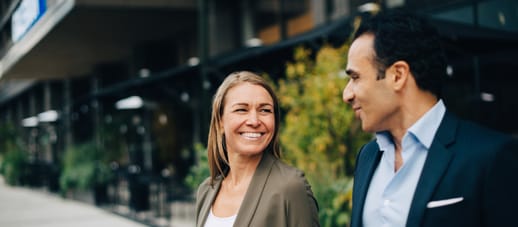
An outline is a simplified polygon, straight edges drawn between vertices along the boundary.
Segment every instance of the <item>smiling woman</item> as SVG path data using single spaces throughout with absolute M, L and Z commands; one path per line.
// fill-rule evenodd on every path
M 273 134 L 276 127 L 275 122 L 272 97 L 269 94 L 263 87 L 249 83 L 242 83 L 237 85 L 228 91 L 224 102 L 226 104 L 223 110 L 223 114 L 221 124 L 224 130 L 224 134 L 226 139 L 227 153 L 229 159 L 238 159 L 242 158 L 249 159 L 256 159 L 266 147 L 272 139 Z
M 243 71 L 230 74 L 219 87 L 214 97 L 212 108 L 212 114 L 208 139 L 208 158 L 211 176 L 204 181 L 198 188 L 196 207 L 197 214 L 196 221 L 198 227 L 227 226 L 319 226 L 317 202 L 303 172 L 280 161 L 280 151 L 278 137 L 278 130 L 280 118 L 279 105 L 273 90 L 263 78 L 251 72 Z

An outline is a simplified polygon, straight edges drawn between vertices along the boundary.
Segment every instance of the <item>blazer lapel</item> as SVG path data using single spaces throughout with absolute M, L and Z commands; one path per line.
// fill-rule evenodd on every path
M 447 149 L 448 145 L 454 142 L 458 123 L 458 119 L 447 112 L 446 113 L 432 143 L 418 183 L 415 191 L 413 200 L 409 212 L 406 226 L 414 226 L 416 227 L 421 226 L 421 222 L 426 208 L 427 203 L 431 198 L 440 180 L 443 176 L 454 154 Z
M 222 177 L 218 177 L 215 181 L 214 187 L 211 187 L 208 192 L 206 198 L 207 196 L 206 201 L 211 201 L 209 202 L 205 202 L 201 208 L 200 213 L 198 217 L 201 217 L 203 220 L 198 221 L 198 226 L 196 227 L 202 227 L 206 221 L 207 218 L 212 205 L 221 186 L 221 183 L 223 178 Z
M 367 144 L 363 151 L 361 155 L 365 157 L 365 161 L 360 164 L 363 166 L 357 166 L 356 174 L 357 174 L 354 178 L 354 184 L 357 186 L 353 192 L 355 194 L 353 204 L 353 214 L 352 212 L 354 222 L 352 227 L 357 227 L 362 226 L 362 216 L 364 204 L 368 188 L 369 188 L 369 183 L 381 159 L 382 153 L 379 149 L 376 142 L 372 142 Z
M 272 167 L 276 160 L 268 151 L 264 151 L 262 159 L 257 168 L 251 181 L 244 198 L 235 221 L 234 226 L 250 226 L 250 223 L 255 213 L 264 189 L 271 171 Z

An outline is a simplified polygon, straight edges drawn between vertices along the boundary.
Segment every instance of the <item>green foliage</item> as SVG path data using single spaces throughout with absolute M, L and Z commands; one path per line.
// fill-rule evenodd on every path
M 345 44 L 338 48 L 325 45 L 319 50 L 314 59 L 310 50 L 303 47 L 296 48 L 294 55 L 294 61 L 286 64 L 286 78 L 278 81 L 278 93 L 282 109 L 285 111 L 284 123 L 280 135 L 286 161 L 305 171 L 308 179 L 318 200 L 320 209 L 320 220 L 323 226 L 345 226 L 349 221 L 352 185 L 352 178 L 355 158 L 359 147 L 370 139 L 373 135 L 362 133 L 358 123 L 354 118 L 354 113 L 349 106 L 342 101 L 342 92 L 347 82 L 344 70 L 346 63 L 346 58 L 349 45 Z
M 196 191 L 197 187 L 208 177 L 210 176 L 210 172 L 208 162 L 208 156 L 206 148 L 202 144 L 198 143 L 194 145 L 196 156 L 197 163 L 190 168 L 189 172 L 185 178 L 185 183 L 192 191 Z
M 66 150 L 63 157 L 63 170 L 60 177 L 60 187 L 64 193 L 70 189 L 79 189 L 84 190 L 91 189 L 97 185 L 107 183 L 113 176 L 108 164 L 105 162 L 101 153 L 97 151 L 95 144 L 91 143 L 87 143 L 75 146 L 74 146 Z
M 11 122 L 7 122 L 0 125 L 0 172 L 4 177 L 7 183 L 11 185 L 18 185 L 22 183 L 23 179 L 27 174 L 25 167 L 27 163 L 27 154 L 23 151 L 19 137 L 15 127 Z
M 358 121 L 354 119 L 354 113 L 349 106 L 342 101 L 342 91 L 347 82 L 344 70 L 348 48 L 348 43 L 338 48 L 327 46 L 322 47 L 313 59 L 311 51 L 303 47 L 297 48 L 294 54 L 294 61 L 286 64 L 286 78 L 278 80 L 276 88 L 284 115 L 280 131 L 281 143 L 285 161 L 300 169 L 304 170 L 319 204 L 319 210 L 320 222 L 323 227 L 345 226 L 349 223 L 351 206 L 354 163 L 357 152 L 362 145 L 372 138 L 372 134 L 367 134 L 362 132 Z M 206 148 L 198 144 L 195 148 L 197 156 L 197 164 L 191 167 L 190 171 L 185 180 L 186 184 L 194 191 L 201 182 L 209 176 L 209 172 Z
M 10 151 L 18 149 L 21 147 L 21 141 L 18 139 L 20 138 L 17 131 L 15 127 L 11 122 L 7 122 L 5 123 L 0 124 L 0 155 L 4 154 Z
M 114 122 L 108 123 L 100 124 L 97 130 L 101 139 L 101 146 L 105 152 L 101 155 L 98 156 L 103 162 L 116 161 L 120 163 L 122 158 L 123 158 L 125 153 L 124 146 L 124 141 L 121 135 L 119 126 L 123 123 L 120 123 L 121 119 L 116 118 L 112 120 Z
M 23 178 L 27 175 L 26 170 L 27 158 L 26 153 L 19 149 L 12 149 L 6 152 L 3 162 L 2 160 L 1 172 L 4 177 L 6 182 L 11 185 L 21 185 Z

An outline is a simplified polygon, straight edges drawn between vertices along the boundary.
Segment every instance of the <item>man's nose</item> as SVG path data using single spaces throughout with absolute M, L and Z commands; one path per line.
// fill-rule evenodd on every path
M 350 104 L 352 104 L 352 102 L 354 98 L 354 93 L 352 91 L 352 87 L 350 79 L 343 91 L 343 95 L 342 97 L 344 102 Z

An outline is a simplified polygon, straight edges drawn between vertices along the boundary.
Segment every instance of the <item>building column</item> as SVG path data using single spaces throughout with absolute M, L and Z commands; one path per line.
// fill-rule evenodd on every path
M 241 34 L 242 40 L 240 44 L 245 45 L 247 41 L 253 38 L 256 38 L 255 32 L 254 21 L 254 11 L 250 2 L 250 0 L 243 0 L 239 3 L 241 3 L 241 15 L 242 19 L 241 26 Z
M 207 8 L 208 22 L 207 30 L 208 32 L 208 56 L 213 56 L 235 49 L 240 43 L 239 36 L 236 30 L 239 28 L 239 23 L 236 19 L 236 11 L 240 8 L 230 3 L 212 0 L 204 0 Z
M 54 131 L 54 127 L 51 122 L 48 122 L 41 125 L 45 135 L 49 138 L 46 142 L 47 143 L 42 144 L 42 160 L 46 161 L 48 163 L 52 163 L 55 158 L 53 154 L 52 148 L 52 144 L 53 142 L 52 137 L 55 132 Z M 50 83 L 48 81 L 44 81 L 46 82 L 43 82 L 43 95 L 42 99 L 43 103 L 43 109 L 41 112 L 47 111 L 52 109 L 51 104 L 51 99 L 52 99 Z
M 39 149 L 38 139 L 39 135 L 39 131 L 38 127 L 33 127 L 28 130 L 30 130 L 28 138 L 28 146 L 29 158 L 35 160 L 33 161 L 37 161 L 40 160 L 41 156 Z M 29 94 L 28 107 L 28 115 L 25 117 L 33 116 L 37 116 L 36 107 L 36 89 L 32 89 Z
M 61 117 L 61 121 L 63 125 L 62 128 L 63 129 L 62 134 L 64 138 L 64 146 L 63 146 L 65 151 L 70 148 L 73 144 L 74 143 L 73 138 L 73 133 L 71 125 L 72 104 L 71 91 L 71 83 L 70 79 L 65 79 L 63 82 L 63 107 Z

